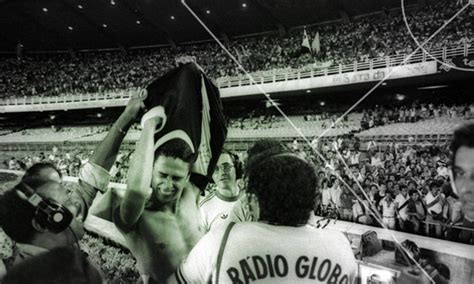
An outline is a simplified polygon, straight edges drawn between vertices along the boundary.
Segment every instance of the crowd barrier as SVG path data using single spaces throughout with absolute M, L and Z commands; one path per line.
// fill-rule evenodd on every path
M 344 233 L 353 244 L 360 242 L 361 235 L 368 231 L 375 231 L 379 239 L 392 242 L 394 237 L 401 242 L 406 239 L 413 241 L 423 250 L 433 255 L 436 260 L 442 262 L 450 268 L 451 272 L 451 283 L 473 283 L 474 277 L 472 270 L 474 266 L 474 246 L 459 243 L 396 231 L 344 221 L 336 220 L 331 220 L 326 228 L 340 231 Z M 126 244 L 123 237 L 112 223 L 108 221 L 97 217 L 93 215 L 89 215 L 86 220 L 84 225 L 86 230 L 126 248 Z M 383 251 L 374 256 L 366 258 L 358 261 L 359 269 L 368 269 L 367 266 L 381 270 L 389 271 L 396 276 L 403 267 L 394 263 L 394 251 Z M 126 184 L 110 183 L 109 188 L 113 188 L 119 196 L 123 195 L 126 188 Z M 309 222 L 309 225 L 316 227 L 318 221 L 326 219 L 322 217 L 312 215 Z M 78 183 L 77 177 L 66 176 L 62 179 L 66 182 Z M 24 172 L 18 171 L 0 169 L 0 172 L 14 174 L 21 176 Z M 465 229 L 472 231 L 472 229 L 456 226 L 456 228 Z M 359 275 L 363 272 L 359 270 Z

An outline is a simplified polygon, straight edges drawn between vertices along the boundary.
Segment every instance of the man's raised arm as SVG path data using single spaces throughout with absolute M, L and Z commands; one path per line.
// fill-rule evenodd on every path
M 115 161 L 121 144 L 130 127 L 137 118 L 140 112 L 144 109 L 143 98 L 141 97 L 132 97 L 128 103 L 124 111 L 113 125 L 106 136 L 97 147 L 89 160 L 81 169 L 79 175 L 79 184 L 81 187 L 81 194 L 87 207 L 90 207 L 97 191 L 106 192 L 110 177 L 109 171 Z
M 133 226 L 140 217 L 148 200 L 152 193 L 151 184 L 154 159 L 154 136 L 156 127 L 163 122 L 164 111 L 162 107 L 156 107 L 145 114 L 142 120 L 143 130 L 137 144 L 134 155 L 130 163 L 130 167 L 128 172 L 127 185 L 127 189 L 120 206 L 120 220 L 114 220 L 117 225 L 124 227 L 128 227 Z

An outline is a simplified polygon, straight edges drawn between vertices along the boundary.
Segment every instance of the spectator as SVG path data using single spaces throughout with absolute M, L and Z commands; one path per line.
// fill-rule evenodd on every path
M 406 231 L 405 224 L 407 220 L 408 217 L 407 212 L 407 207 L 409 200 L 408 191 L 408 187 L 405 185 L 401 185 L 400 189 L 400 193 L 396 195 L 395 201 L 396 205 L 397 216 L 399 216 L 398 222 L 399 226 L 402 231 Z
M 353 201 L 354 203 L 352 208 L 353 210 L 353 217 L 355 222 L 367 225 L 369 225 L 373 224 L 373 223 L 369 209 L 370 208 L 371 208 L 367 200 L 361 199 L 362 200 L 354 199 Z
M 341 201 L 342 187 L 341 187 L 339 179 L 338 179 L 334 176 L 333 175 L 334 179 L 330 179 L 332 184 L 329 189 L 330 197 L 330 206 L 334 208 L 337 211 L 342 211 L 341 207 L 342 205 Z
M 409 191 L 410 200 L 407 206 L 407 222 L 405 227 L 408 232 L 413 232 L 417 234 L 422 234 L 423 221 L 425 220 L 427 214 L 427 210 L 425 204 L 420 198 L 419 191 L 413 189 Z
M 330 205 L 331 200 L 331 196 L 329 184 L 329 180 L 325 178 L 322 181 L 320 189 L 321 199 L 322 200 L 321 205 L 322 206 L 321 211 L 323 215 L 324 217 L 326 213 L 325 213 Z
M 390 229 L 395 229 L 396 221 L 396 203 L 394 200 L 394 195 L 392 191 L 388 191 L 385 196 L 380 202 L 379 206 L 379 210 L 382 214 L 382 220 L 385 225 Z
M 353 194 L 347 189 L 343 189 L 340 199 L 341 201 L 341 206 L 339 211 L 339 215 L 340 215 L 342 220 L 348 221 L 352 221 L 353 217 L 352 206 Z
M 442 215 L 443 207 L 443 202 L 442 204 L 444 198 L 440 192 L 440 184 L 436 181 L 432 181 L 430 184 L 430 191 L 426 195 L 424 201 L 425 201 L 428 212 L 426 219 L 429 223 L 426 227 L 426 234 L 431 236 L 433 229 L 435 237 L 441 237 L 442 233 L 442 229 L 440 223 L 443 217 Z
M 380 187 L 379 187 L 375 184 L 371 184 L 370 186 L 370 190 L 372 197 L 373 195 L 373 200 L 375 204 L 376 207 L 379 207 L 379 205 L 382 199 L 386 197 L 387 190 L 387 186 L 385 186 L 385 184 L 380 185 Z
M 226 221 L 234 205 L 240 196 L 240 189 L 238 185 L 238 181 L 241 177 L 242 173 L 242 166 L 238 157 L 238 156 L 230 152 L 226 151 L 220 154 L 213 176 L 214 183 L 216 184 L 216 189 L 199 202 L 199 209 L 203 223 L 203 227 L 205 232 L 209 231 L 214 227 L 219 224 Z
M 8 169 L 11 170 L 15 170 L 19 169 L 17 167 L 17 163 L 15 157 L 11 157 L 11 158 L 8 163 Z

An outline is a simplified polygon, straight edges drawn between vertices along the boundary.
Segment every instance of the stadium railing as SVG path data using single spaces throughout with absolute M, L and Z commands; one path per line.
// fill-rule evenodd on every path
M 306 66 L 295 70 L 263 71 L 263 73 L 272 73 L 267 75 L 251 74 L 257 84 L 262 83 L 270 83 L 308 78 L 353 72 L 382 68 L 393 67 L 401 64 L 406 61 L 406 64 L 420 63 L 433 60 L 433 57 L 444 62 L 446 59 L 461 56 L 467 56 L 474 53 L 474 46 L 467 44 L 460 46 L 445 47 L 440 49 L 429 51 L 429 55 L 421 50 L 417 51 L 409 60 L 406 60 L 409 55 L 405 54 L 378 58 L 373 58 L 363 62 L 359 62 L 355 61 L 350 64 L 341 64 L 334 66 L 327 67 L 315 66 Z M 242 76 L 226 78 L 219 78 L 216 80 L 219 88 L 227 88 L 240 86 L 253 85 L 247 76 L 243 75 Z
M 359 62 L 355 61 L 350 64 L 341 64 L 334 66 L 323 67 L 321 66 L 306 66 L 293 70 L 284 69 L 263 71 L 257 72 L 265 74 L 251 74 L 257 84 L 271 83 L 332 75 L 365 70 L 394 67 L 406 61 L 406 64 L 422 63 L 428 61 L 433 61 L 435 58 L 444 62 L 448 59 L 459 56 L 466 56 L 474 54 L 474 46 L 469 44 L 465 44 L 460 46 L 445 47 L 441 49 L 431 50 L 429 55 L 423 51 L 418 51 L 408 60 L 406 60 L 409 55 L 405 54 L 370 59 L 364 62 Z M 19 97 L 12 98 L 8 97 L 0 99 L 0 106 L 31 105 L 54 104 L 72 103 L 98 101 L 111 100 L 124 100 L 129 98 L 138 92 L 138 88 L 124 90 L 85 94 L 84 93 L 70 94 L 65 94 L 57 96 L 43 96 L 39 95 Z M 254 83 L 246 76 L 238 76 L 234 77 L 221 77 L 216 80 L 217 85 L 220 89 L 252 85 Z

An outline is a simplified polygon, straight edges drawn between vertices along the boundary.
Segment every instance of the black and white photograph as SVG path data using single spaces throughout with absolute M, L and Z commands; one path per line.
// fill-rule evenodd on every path
M 371 284 L 474 284 L 474 0 L 0 0 L 0 284 L 128 283 L 302 283 Z

